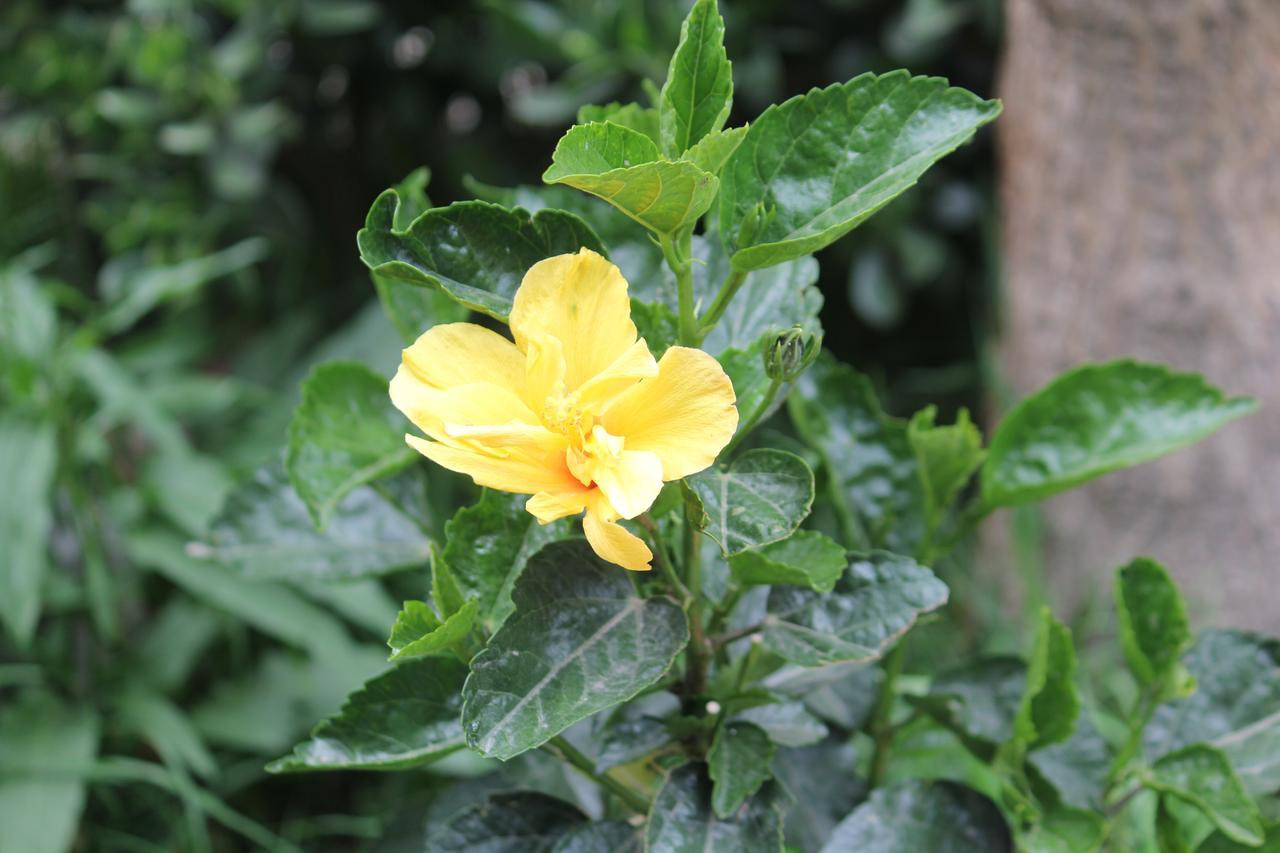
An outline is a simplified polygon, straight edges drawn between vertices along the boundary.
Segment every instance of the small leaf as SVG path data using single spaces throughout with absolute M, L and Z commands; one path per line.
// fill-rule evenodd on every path
M 6 412 L 0 419 L 0 470 L 6 472 L 7 485 L 0 494 L 0 542 L 4 543 L 4 569 L 0 573 L 0 618 L 18 643 L 24 646 L 31 641 L 40 614 L 42 584 L 48 568 L 48 546 L 53 524 L 51 501 L 57 461 L 55 432 L 52 424 L 29 422 Z
M 1116 605 L 1121 643 L 1130 669 L 1141 685 L 1159 684 L 1167 698 L 1187 691 L 1180 688 L 1187 678 L 1185 672 L 1179 674 L 1179 658 L 1192 642 L 1191 629 L 1183 600 L 1176 585 L 1164 567 L 1151 558 L 1138 558 L 1118 571 L 1115 589 Z
M 460 721 L 461 691 L 467 672 L 465 665 L 450 658 L 429 657 L 407 661 L 374 678 L 348 697 L 339 713 L 316 726 L 309 740 L 297 745 L 291 754 L 272 763 L 266 768 L 271 774 L 336 769 L 402 769 L 422 765 L 442 758 L 465 745 Z
M 730 558 L 730 567 L 734 577 L 742 585 L 765 585 L 788 584 L 809 587 L 818 592 L 830 592 L 847 566 L 846 550 L 842 546 L 819 532 L 801 530 L 784 540 L 744 551 Z
M 449 649 L 466 637 L 475 621 L 477 608 L 475 600 L 469 600 L 442 622 L 426 603 L 418 601 L 407 601 L 397 618 L 388 641 L 388 646 L 392 649 L 391 660 L 432 655 Z
M 1026 750 L 1066 740 L 1074 732 L 1079 703 L 1074 682 L 1076 659 L 1069 629 L 1055 618 L 1046 606 L 1041 613 L 1031 657 L 1027 668 L 1026 683 L 1017 715 L 1014 720 L 1013 736 Z
M 682 609 L 665 597 L 640 599 L 625 571 L 598 558 L 584 540 L 549 543 L 531 559 L 511 594 L 516 609 L 473 662 L 465 688 L 463 719 L 469 745 L 488 756 L 505 760 L 542 744 L 577 721 L 626 701 L 659 680 L 688 642 L 688 625 Z
M 946 604 L 948 589 L 930 570 L 907 558 L 879 551 L 865 555 L 855 555 L 832 592 L 825 595 L 796 587 L 780 586 L 771 589 L 763 630 L 765 648 L 785 659 L 803 666 L 818 666 L 878 658 L 915 622 L 917 616 Z
M 716 817 L 722 820 L 730 820 L 747 799 L 755 794 L 771 775 L 769 767 L 776 748 L 764 730 L 753 724 L 739 721 L 725 723 L 718 727 L 707 756 L 708 772 L 712 782 L 712 806 Z
M 515 792 L 490 794 L 485 801 L 458 812 L 430 830 L 425 843 L 425 853 L 471 853 L 476 850 L 488 853 L 531 853 L 535 851 L 549 851 L 571 831 L 586 823 L 586 818 L 578 809 L 560 799 L 535 792 Z
M 718 819 L 712 808 L 713 787 L 704 764 L 689 763 L 672 770 L 654 798 L 646 828 L 646 850 L 668 853 L 702 853 L 706 851 L 732 850 L 738 853 L 779 853 L 782 849 L 782 820 L 780 794 L 775 786 L 769 786 L 750 799 L 739 813 L 727 820 Z
M 910 187 L 936 161 L 970 139 L 976 130 L 999 115 L 999 102 L 983 100 L 938 78 L 911 77 L 903 70 L 882 75 L 864 74 L 846 83 L 815 90 L 770 107 L 753 123 L 723 171 L 719 213 L 721 233 L 728 245 L 735 245 L 744 219 L 761 204 L 774 211 L 772 216 L 733 257 L 734 267 L 743 270 L 758 269 L 812 253 L 832 243 Z
M 715 131 L 705 136 L 688 150 L 686 158 L 708 174 L 717 175 L 742 141 L 748 129 L 747 125 L 735 128 Z
M 803 460 L 793 454 L 773 449 L 756 449 L 740 455 L 726 468 L 714 467 L 684 480 L 703 511 L 702 528 L 718 543 L 725 554 L 731 556 L 752 547 L 778 541 L 790 535 L 809 513 L 814 495 L 813 474 Z
M 925 496 L 926 513 L 931 525 L 935 527 L 943 512 L 951 505 L 970 478 L 981 465 L 984 458 L 981 431 L 970 421 L 967 409 L 960 409 L 955 424 L 948 426 L 934 426 L 936 409 L 931 406 L 916 414 L 909 422 L 907 432 L 909 442 L 916 456 L 919 475 Z
M 724 23 L 714 0 L 697 0 L 682 24 L 679 42 L 670 62 L 667 79 L 660 93 L 659 103 L 660 135 L 663 151 L 671 157 L 680 155 L 708 134 L 719 130 L 727 119 L 731 106 L 733 90 L 732 68 L 724 46 Z
M 822 849 L 824 853 L 864 850 L 879 853 L 917 853 L 921 851 L 947 851 L 951 853 L 992 853 L 1012 849 L 1008 830 L 999 811 L 991 801 L 971 789 L 949 782 L 914 780 L 873 791 L 867 801 L 856 809 L 836 827 L 830 839 Z
M 1243 844 L 1258 846 L 1264 841 L 1263 828 L 1258 809 L 1235 774 L 1227 757 L 1222 751 L 1206 744 L 1195 744 L 1164 756 L 1152 766 L 1147 784 L 1152 789 L 1181 800 L 1199 809 L 1228 837 Z
M 1146 462 L 1205 438 L 1229 422 L 1256 410 L 1256 401 L 1244 397 L 1228 398 L 1197 374 L 1176 373 L 1163 366 L 1127 360 L 1085 365 L 1063 374 L 1013 408 L 996 429 L 982 471 L 982 495 L 988 507 L 1010 506 L 1043 499 L 1109 472 Z
M 657 144 L 660 144 L 658 109 L 650 107 L 644 107 L 635 103 L 621 104 L 617 102 L 612 102 L 606 105 L 585 105 L 579 108 L 575 124 L 580 125 L 608 121 L 641 133 Z
M 454 578 L 451 567 L 444 558 L 440 549 L 432 545 L 432 560 L 431 597 L 436 610 L 446 619 L 459 612 L 467 601 Z
M 578 217 L 562 211 L 544 210 L 532 215 L 521 209 L 510 210 L 487 202 L 465 201 L 427 211 L 403 231 L 394 225 L 402 201 L 396 189 L 386 190 L 376 199 L 357 238 L 362 260 L 378 277 L 441 290 L 462 305 L 506 322 L 515 292 L 526 271 L 537 262 L 553 255 L 577 252 L 582 246 L 604 254 L 604 248 L 592 230 Z

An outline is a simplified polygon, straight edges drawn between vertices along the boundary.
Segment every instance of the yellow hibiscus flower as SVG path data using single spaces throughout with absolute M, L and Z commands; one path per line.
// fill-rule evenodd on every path
M 672 346 L 657 362 L 631 320 L 628 284 L 617 267 L 585 247 L 578 252 L 544 259 L 528 270 L 515 296 L 509 322 L 514 341 L 480 326 L 462 322 L 432 327 L 403 352 L 403 361 L 390 385 L 391 401 L 432 440 L 406 435 L 408 444 L 441 466 L 471 476 L 477 484 L 502 491 L 532 495 L 525 508 L 543 524 L 585 511 L 584 532 L 600 557 L 631 570 L 649 570 L 652 553 L 644 542 L 616 522 L 640 515 L 649 508 L 666 481 L 677 480 L 709 467 L 733 435 L 739 421 L 732 384 L 717 361 L 704 351 Z

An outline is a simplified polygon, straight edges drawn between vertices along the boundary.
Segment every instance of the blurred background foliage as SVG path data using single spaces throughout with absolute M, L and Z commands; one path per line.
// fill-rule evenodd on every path
M 243 545 L 258 524 L 300 552 L 314 533 L 297 499 L 253 503 L 254 471 L 278 461 L 300 381 L 317 361 L 350 357 L 389 374 L 400 347 L 355 252 L 354 236 L 374 195 L 425 164 L 435 205 L 473 196 L 469 186 L 536 184 L 557 138 L 583 104 L 642 99 L 661 81 L 687 3 L 599 0 L 372 3 L 364 0 L 142 0 L 69 3 L 9 0 L 0 6 L 0 465 L 14 484 L 0 495 L 0 533 L 8 551 L 0 639 L 0 850 L 418 849 L 439 774 L 466 776 L 477 768 L 460 759 L 417 774 L 269 777 L 261 770 L 386 661 L 382 644 L 401 597 L 422 597 L 420 571 L 339 585 L 208 571 L 200 557 L 212 526 L 231 525 Z M 993 313 L 993 163 L 989 133 L 930 171 L 923 184 L 820 256 L 827 345 L 883 383 L 891 409 L 902 414 L 931 401 L 946 410 L 979 402 Z M 733 125 L 787 96 L 862 73 L 904 67 L 991 95 L 1000 29 L 997 0 L 741 0 L 724 4 L 736 86 Z M 471 486 L 436 474 L 427 491 L 412 471 L 400 483 L 409 500 L 449 506 Z M 534 755 L 512 769 L 546 791 L 577 782 Z M 425 512 L 427 533 L 438 532 L 439 514 Z M 40 782 L 22 775 L 33 764 L 44 770 Z

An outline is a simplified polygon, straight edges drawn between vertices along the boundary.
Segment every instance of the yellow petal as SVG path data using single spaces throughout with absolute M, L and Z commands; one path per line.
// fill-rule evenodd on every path
M 575 393 L 575 398 L 581 406 L 591 408 L 603 405 L 641 380 L 657 376 L 658 366 L 644 339 L 640 339 L 622 353 L 614 362 L 585 382 Z
M 532 496 L 526 503 L 525 508 L 530 514 L 534 515 L 541 524 L 546 524 L 565 517 L 575 515 L 583 511 L 586 505 L 587 490 L 585 488 L 575 493 L 558 493 L 540 492 Z
M 594 481 L 621 518 L 633 519 L 648 509 L 661 491 L 663 483 L 663 465 L 658 456 L 652 452 L 625 450 L 608 464 L 597 465 L 594 471 Z
M 454 323 L 434 326 L 419 337 L 402 355 L 403 364 L 424 384 L 442 389 L 480 382 L 488 383 L 519 392 L 524 382 L 524 356 L 513 343 L 501 335 L 478 325 L 467 323 Z
M 605 413 L 603 423 L 610 434 L 624 436 L 627 450 L 644 450 L 654 452 L 662 462 L 664 480 L 675 480 L 707 468 L 731 438 L 737 426 L 738 416 L 732 384 L 720 365 L 713 357 L 699 350 L 682 347 L 670 347 L 660 361 L 657 377 L 644 380 L 619 396 Z
M 424 432 L 438 439 L 443 437 L 446 423 L 461 426 L 487 426 L 520 423 L 537 425 L 540 421 L 522 398 L 513 390 L 493 383 L 479 382 L 457 385 L 444 389 L 424 383 L 415 370 L 406 364 L 402 364 L 390 384 L 390 394 L 393 404 Z
M 563 451 L 542 456 L 514 450 L 501 456 L 424 440 L 411 435 L 406 435 L 406 442 L 429 459 L 447 469 L 470 476 L 478 485 L 508 492 L 530 494 L 541 492 L 562 493 L 578 491 L 582 487 L 568 471 L 563 461 Z
M 584 533 L 596 554 L 607 561 L 633 571 L 646 571 L 651 569 L 652 553 L 644 541 L 632 534 L 614 521 L 607 520 L 593 508 L 589 508 L 583 522 Z
M 538 334 L 530 337 L 526 343 L 526 371 L 524 399 L 536 411 L 541 411 L 548 399 L 558 398 L 565 393 L 566 366 L 562 344 L 559 339 L 545 334 Z
M 611 364 L 638 339 L 636 329 L 631 320 L 627 283 L 618 268 L 598 254 L 584 248 L 576 254 L 555 256 L 539 262 L 528 270 L 515 296 L 509 322 L 517 346 L 526 352 L 529 339 L 544 334 L 557 338 L 562 344 L 567 368 L 565 380 L 570 393 Z

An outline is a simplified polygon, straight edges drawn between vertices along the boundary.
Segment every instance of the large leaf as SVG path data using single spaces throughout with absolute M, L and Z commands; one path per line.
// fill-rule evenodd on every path
M 66 708 L 50 699 L 34 697 L 18 701 L 6 700 L 0 711 L 0 850 L 27 853 L 63 853 L 73 848 L 85 798 L 85 785 L 81 774 L 96 757 L 98 745 L 98 721 L 88 707 Z
M 337 769 L 401 769 L 433 762 L 465 746 L 460 717 L 462 700 L 460 694 L 467 672 L 465 665 L 453 659 L 434 657 L 411 660 L 395 667 L 367 682 L 363 687 L 351 694 L 337 715 L 318 724 L 307 741 L 297 745 L 291 754 L 269 764 L 267 770 L 276 773 Z
M 832 737 L 822 742 L 802 748 L 779 750 L 771 767 L 778 782 L 787 793 L 791 802 L 786 810 L 784 821 L 785 839 L 792 848 L 804 851 L 816 851 L 824 844 L 834 828 L 858 803 L 866 798 L 866 784 L 858 775 L 858 751 L 842 737 Z
M 788 452 L 770 449 L 757 449 L 738 456 L 727 468 L 713 467 L 690 477 L 685 481 L 700 504 L 703 514 L 701 527 L 719 544 L 725 555 L 733 555 L 749 548 L 774 542 L 789 536 L 809 513 L 814 495 L 813 473 L 801 458 Z
M 359 486 L 408 466 L 417 456 L 404 442 L 404 418 L 390 402 L 387 379 L 357 362 L 330 362 L 316 367 L 302 385 L 302 399 L 289 426 L 285 467 L 296 492 L 305 502 L 317 527 L 324 528 L 340 500 Z
M 767 733 L 761 728 L 749 722 L 729 721 L 718 727 L 707 755 L 708 773 L 713 782 L 712 805 L 715 816 L 722 820 L 730 819 L 748 798 L 754 795 L 771 776 L 770 767 L 775 748 Z
M 478 850 L 487 853 L 544 853 L 553 849 L 566 834 L 584 823 L 587 819 L 577 809 L 564 801 L 541 793 L 520 791 L 492 794 L 483 802 L 454 814 L 441 824 L 430 829 L 424 849 L 427 853 L 471 853 Z
M 1195 744 L 1164 756 L 1152 766 L 1147 782 L 1149 787 L 1193 805 L 1207 816 L 1222 832 L 1235 841 L 1256 846 L 1264 841 L 1261 818 L 1257 807 L 1235 774 L 1227 757 L 1222 751 L 1205 744 Z
M 530 559 L 523 575 L 517 581 L 512 595 L 515 611 L 471 664 L 472 672 L 465 685 L 463 720 L 469 744 L 483 754 L 505 760 L 540 745 L 578 721 L 629 699 L 661 678 L 688 641 L 688 625 L 683 611 L 667 597 L 639 598 L 626 572 L 598 558 L 584 540 L 552 542 Z
M 1074 730 L 1080 706 L 1074 682 L 1076 658 L 1070 630 L 1055 618 L 1046 606 L 1041 613 L 1030 661 L 1027 668 L 1025 686 L 1018 712 L 1014 719 L 1013 736 L 1022 747 L 1030 749 L 1067 740 Z
M 1197 374 L 1174 372 L 1163 366 L 1126 359 L 1106 363 L 1085 365 L 1069 371 L 1015 406 L 1000 424 L 993 437 L 982 471 L 982 497 L 988 506 L 1009 506 L 1035 501 L 1066 490 L 1108 472 L 1146 462 L 1204 438 L 1227 423 L 1255 410 L 1257 402 L 1244 397 L 1228 398 Z
M 560 837 L 552 849 L 552 853 L 637 853 L 642 853 L 644 841 L 643 836 L 638 829 L 625 821 L 617 820 L 589 822 L 571 829 Z
M 707 851 L 731 850 L 746 853 L 778 853 L 782 848 L 782 820 L 780 794 L 774 786 L 767 787 L 749 800 L 743 809 L 727 820 L 718 819 L 712 807 L 713 786 L 705 765 L 690 762 L 672 770 L 655 797 L 651 808 L 646 831 L 646 850 L 668 853 L 703 853 Z
M 807 586 L 818 592 L 830 592 L 848 564 L 844 547 L 817 531 L 800 530 L 786 539 L 760 547 L 746 550 L 731 557 L 729 563 L 733 576 L 742 585 L 768 585 L 787 584 Z
M 500 626 L 512 610 L 511 591 L 530 558 L 546 544 L 573 535 L 570 521 L 560 521 L 542 525 L 523 508 L 528 497 L 484 490 L 477 504 L 459 510 L 445 526 L 446 542 L 442 557 L 463 596 L 477 598 L 479 619 L 491 631 Z
M 679 42 L 670 62 L 667 79 L 661 91 L 658 104 L 660 136 L 663 151 L 670 157 L 678 156 L 707 136 L 721 129 L 730 112 L 733 90 L 732 68 L 724 46 L 724 24 L 715 0 L 697 0 L 682 25 Z
M 838 825 L 824 848 L 823 853 L 863 850 L 879 853 L 967 853 L 993 853 L 1011 848 L 1008 830 L 999 811 L 991 801 L 972 790 L 949 782 L 911 781 L 873 791 L 869 799 Z
M 777 586 L 771 590 L 762 632 L 765 648 L 785 659 L 806 667 L 877 658 L 913 625 L 919 615 L 944 605 L 948 597 L 948 589 L 930 570 L 905 557 L 878 551 L 854 557 L 830 594 L 789 586 Z
M 718 179 L 688 160 L 662 160 L 657 146 L 643 133 L 606 121 L 574 126 L 562 137 L 553 153 L 552 164 L 542 175 L 545 182 L 570 186 L 601 198 L 649 229 L 661 235 L 669 235 L 696 222 L 710 206 L 718 190 Z
M 57 462 L 53 425 L 28 422 L 7 414 L 0 418 L 0 470 L 6 472 L 7 485 L 0 494 L 0 542 L 4 542 L 3 568 L 0 572 L 0 618 L 18 642 L 24 645 L 30 641 L 39 618 L 42 584 L 48 568 L 47 548 L 52 525 L 51 494 Z
M 477 608 L 475 600 L 468 600 L 457 610 L 441 621 L 426 603 L 419 601 L 406 601 L 393 626 L 387 645 L 392 649 L 391 660 L 438 654 L 453 647 L 466 637 L 475 621 Z
M 209 544 L 194 548 L 193 552 L 249 577 L 286 579 L 293 581 L 338 580 L 391 572 L 424 564 L 429 559 L 431 541 L 407 510 L 370 486 L 358 486 L 336 504 L 323 531 L 317 531 L 305 505 L 277 467 L 268 467 L 257 471 L 252 479 L 233 492 L 211 528 Z
M 1166 695 L 1186 691 L 1170 681 L 1186 681 L 1185 676 L 1178 677 L 1179 659 L 1192 641 L 1190 624 L 1180 592 L 1165 568 L 1153 559 L 1138 558 L 1118 571 L 1115 590 L 1116 605 L 1121 643 L 1130 669 L 1141 685 L 1159 684 Z
M 938 78 L 912 77 L 903 70 L 879 76 L 868 74 L 787 100 L 769 108 L 752 124 L 743 141 L 723 170 L 719 212 L 721 232 L 730 246 L 739 240 L 743 221 L 761 205 L 771 210 L 754 230 L 747 245 L 733 254 L 734 267 L 745 270 L 765 267 L 817 251 L 835 241 L 914 184 L 929 166 L 971 138 L 977 128 L 995 118 L 1001 109 L 997 101 L 985 101 Z
M 466 307 L 505 321 L 515 292 L 526 271 L 537 262 L 551 256 L 577 252 L 582 246 L 604 254 L 604 249 L 594 232 L 578 217 L 562 211 L 544 210 L 532 215 L 521 209 L 510 210 L 487 202 L 467 201 L 429 210 L 404 229 L 396 228 L 396 212 L 401 202 L 398 192 L 391 188 L 377 197 L 357 238 L 362 260 L 378 277 L 441 290 Z

